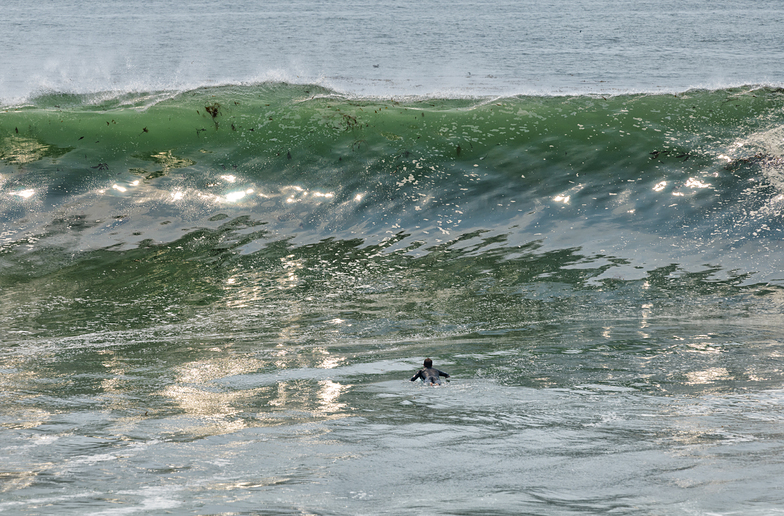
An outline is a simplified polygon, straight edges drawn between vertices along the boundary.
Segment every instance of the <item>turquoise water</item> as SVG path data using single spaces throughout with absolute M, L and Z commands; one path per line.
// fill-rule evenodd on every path
M 774 65 L 782 42 L 775 29 L 780 7 L 763 3 L 735 12 L 722 5 L 590 3 L 568 11 L 537 3 L 376 4 L 302 2 L 293 6 L 97 5 L 88 12 L 76 2 L 55 7 L 10 5 L 1 38 L 17 44 L 0 83 L 0 474 L 0 513 L 15 514 L 411 514 L 432 506 L 446 514 L 772 514 L 783 505 L 776 485 L 782 471 L 782 249 L 784 93 Z M 407 381 L 427 356 L 452 377 L 437 389 Z M 652 59 L 656 68 L 643 75 L 643 62 Z

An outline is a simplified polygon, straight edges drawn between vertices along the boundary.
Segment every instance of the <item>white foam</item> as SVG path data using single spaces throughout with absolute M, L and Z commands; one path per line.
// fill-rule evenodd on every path
M 92 513 L 95 516 L 112 516 L 145 512 L 157 513 L 167 510 L 176 508 L 182 505 L 182 501 L 175 499 L 175 494 L 182 490 L 180 487 L 164 487 L 146 487 L 138 490 L 128 491 L 121 491 L 116 494 L 128 496 L 140 497 L 141 499 L 138 505 L 118 507 L 98 512 Z

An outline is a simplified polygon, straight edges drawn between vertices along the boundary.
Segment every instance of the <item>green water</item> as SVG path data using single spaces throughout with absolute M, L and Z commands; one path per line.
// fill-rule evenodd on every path
M 314 86 L 265 84 L 124 95 L 47 95 L 0 113 L 0 299 L 1 443 L 4 455 L 0 509 L 9 513 L 356 514 L 400 514 L 432 503 L 448 514 L 704 513 L 744 507 L 761 514 L 779 505 L 773 487 L 780 467 L 781 371 L 781 129 L 784 98 L 778 89 L 752 87 L 665 95 L 526 97 L 457 99 L 348 97 Z M 407 381 L 428 355 L 452 378 L 436 389 Z

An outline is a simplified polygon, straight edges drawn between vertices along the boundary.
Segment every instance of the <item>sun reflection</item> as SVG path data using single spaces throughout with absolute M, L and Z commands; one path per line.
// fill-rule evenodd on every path
M 316 367 L 326 369 L 332 369 L 337 367 L 345 361 L 345 357 L 330 356 L 325 357 Z
M 686 373 L 687 380 L 686 385 L 700 385 L 709 384 L 716 381 L 725 381 L 734 379 L 726 368 L 710 368 L 705 370 Z
M 254 187 L 233 191 L 220 195 L 211 193 L 204 191 L 195 191 L 192 195 L 205 202 L 214 203 L 235 203 L 248 200 L 251 196 L 255 199 L 269 199 L 280 197 L 288 204 L 298 203 L 307 201 L 316 202 L 320 202 L 326 200 L 332 200 L 335 196 L 335 192 L 309 191 L 299 186 L 291 185 L 282 187 L 278 192 L 274 193 L 259 191 L 258 187 L 254 185 Z M 173 200 L 180 200 L 185 194 L 179 190 L 175 190 L 170 193 Z M 234 180 L 228 182 L 236 182 L 235 176 L 220 176 L 225 179 L 228 178 Z
M 249 189 L 242 191 L 237 191 L 229 193 L 224 196 L 224 200 L 227 202 L 236 202 L 254 193 L 254 189 Z
M 217 355 L 214 357 L 188 363 L 176 368 L 177 378 L 179 382 L 188 383 L 198 383 L 210 381 L 222 378 L 228 376 L 233 376 L 256 371 L 264 366 L 264 362 L 249 356 L 227 355 L 227 353 L 215 347 Z
M 100 381 L 101 388 L 104 393 L 104 405 L 107 409 L 116 410 L 123 410 L 128 409 L 131 404 L 130 398 L 128 394 L 132 389 L 132 382 L 127 378 L 126 364 L 120 359 L 115 351 L 111 350 L 102 350 L 97 353 L 105 358 L 100 363 L 105 369 L 105 377 Z
M 315 200 L 326 199 L 330 199 L 334 198 L 334 192 L 310 191 L 296 185 L 289 185 L 281 189 L 282 194 L 286 196 L 286 202 L 290 204 L 301 202 L 309 198 Z
M 654 304 L 648 303 L 641 306 L 642 310 L 641 315 L 642 320 L 640 324 L 640 329 L 639 334 L 644 338 L 650 338 L 649 334 L 642 331 L 649 326 L 648 319 L 651 314 L 651 310 Z
M 277 396 L 276 396 L 268 401 L 268 405 L 275 407 L 281 407 L 285 406 L 288 399 L 288 382 L 278 382 L 277 385 Z
M 238 192 L 233 192 L 225 195 L 225 200 L 228 202 L 234 202 L 238 201 L 246 196 L 246 195 L 245 191 L 236 191 Z
M 298 277 L 297 272 L 305 267 L 301 259 L 294 259 L 294 255 L 289 255 L 283 258 L 280 258 L 282 266 L 285 272 L 283 276 L 276 278 L 280 288 L 289 288 L 298 283 Z
M 154 161 L 161 165 L 163 169 L 162 172 L 165 174 L 172 170 L 188 167 L 194 165 L 196 162 L 186 158 L 180 158 L 173 155 L 171 150 L 154 154 L 150 156 Z
M 684 186 L 694 189 L 695 188 L 708 188 L 712 185 L 705 183 L 696 178 L 689 178 L 685 184 Z
M 654 191 L 658 192 L 663 191 L 667 184 L 667 181 L 662 181 L 658 183 L 653 187 L 653 188 Z
M 337 412 L 345 407 L 347 403 L 339 403 L 338 401 L 341 395 L 349 389 L 351 385 L 345 385 L 328 380 L 319 381 L 320 390 L 318 394 L 319 402 L 323 412 L 332 413 Z
M 16 491 L 28 488 L 36 482 L 41 471 L 16 471 L 14 472 L 3 472 L 0 476 L 3 480 L 3 485 L 0 486 L 0 492 Z M 47 466 L 53 466 L 53 463 L 40 464 L 41 470 L 47 469 Z
M 67 151 L 44 144 L 33 139 L 19 136 L 13 134 L 0 141 L 0 158 L 10 164 L 15 165 L 25 165 L 39 160 L 49 155 L 59 155 Z
M 27 189 L 23 190 L 11 193 L 11 195 L 13 195 L 21 197 L 25 199 L 27 199 L 31 197 L 35 194 L 35 190 L 31 189 Z
M 238 414 L 244 412 L 243 407 L 259 394 L 260 389 L 226 390 L 210 383 L 215 380 L 255 372 L 264 365 L 261 361 L 244 355 L 232 355 L 219 348 L 214 348 L 215 356 L 188 363 L 175 368 L 176 382 L 164 388 L 160 394 L 172 400 L 187 414 L 201 419 L 200 426 L 207 426 L 212 433 L 216 431 L 224 433 L 236 431 L 246 426 L 243 420 L 237 418 Z
M 198 416 L 221 417 L 232 415 L 237 413 L 239 410 L 232 406 L 232 401 L 245 395 L 243 392 L 224 393 L 218 392 L 212 392 L 190 385 L 175 384 L 165 388 L 162 394 L 173 399 L 179 404 L 180 408 L 189 414 Z

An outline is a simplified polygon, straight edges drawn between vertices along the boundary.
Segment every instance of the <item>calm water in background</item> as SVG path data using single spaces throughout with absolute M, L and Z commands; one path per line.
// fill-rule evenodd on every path
M 434 507 L 445 514 L 774 514 L 784 506 L 778 483 L 784 472 L 784 433 L 782 196 L 784 9 L 779 2 L 430 2 L 144 3 L 2 2 L 0 103 L 27 107 L 0 113 L 0 514 L 408 514 Z M 427 355 L 453 376 L 446 386 L 432 389 L 407 381 Z
M 405 0 L 392 2 L 335 1 L 249 2 L 98 2 L 60 1 L 35 4 L 10 0 L 4 2 L 2 28 L 3 72 L 0 76 L 0 98 L 16 98 L 45 87 L 57 91 L 150 90 L 193 86 L 217 82 L 280 80 L 323 84 L 348 92 L 375 94 L 445 94 L 450 95 L 638 91 L 680 91 L 690 88 L 780 82 L 784 47 L 781 35 L 784 10 L 776 0 L 763 0 L 747 4 L 728 1 L 482 1 L 426 2 Z

